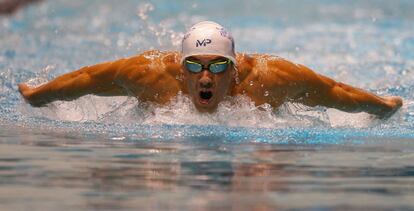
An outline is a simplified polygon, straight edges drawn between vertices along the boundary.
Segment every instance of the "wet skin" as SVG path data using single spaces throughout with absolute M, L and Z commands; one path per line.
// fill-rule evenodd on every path
M 149 101 L 161 104 L 166 104 L 180 92 L 190 96 L 196 108 L 201 112 L 214 112 L 221 101 L 227 96 L 246 95 L 257 105 L 267 103 L 277 108 L 286 101 L 301 103 L 311 107 L 319 105 L 349 112 L 366 112 L 384 118 L 391 116 L 402 106 L 402 99 L 396 96 L 382 97 L 334 80 L 319 74 L 302 65 L 295 64 L 279 57 L 259 54 L 237 54 L 237 71 L 234 65 L 230 65 L 226 71 L 218 74 L 214 74 L 205 69 L 199 73 L 190 73 L 180 62 L 180 54 L 176 52 L 148 51 L 133 57 L 82 68 L 76 71 L 62 75 L 51 81 L 38 87 L 31 88 L 24 84 L 19 84 L 19 90 L 27 102 L 34 106 L 43 106 L 56 100 L 72 100 L 87 94 L 92 94 L 102 96 L 117 96 L 134 95 L 142 101 Z M 219 56 L 200 55 L 191 57 L 188 59 L 201 63 L 205 68 L 212 62 L 224 59 Z
M 228 65 L 227 69 L 223 72 L 215 74 L 210 72 L 207 66 L 213 62 L 225 61 L 227 59 L 219 56 L 203 55 L 205 56 L 197 56 L 189 57 L 188 60 L 192 61 L 197 62 L 203 65 L 203 70 L 199 73 L 193 73 L 189 71 L 184 67 L 184 76 L 186 84 L 187 91 L 193 102 L 195 106 L 199 111 L 206 112 L 214 112 L 220 102 L 227 96 L 231 94 L 231 89 L 229 89 L 235 85 L 232 85 L 234 73 L 234 67 L 232 64 Z

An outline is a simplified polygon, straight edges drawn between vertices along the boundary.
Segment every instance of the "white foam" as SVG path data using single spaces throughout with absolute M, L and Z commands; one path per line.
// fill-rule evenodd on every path
M 233 127 L 272 128 L 301 127 L 313 127 L 317 126 L 338 127 L 351 127 L 360 128 L 372 126 L 378 122 L 371 116 L 365 113 L 351 114 L 332 109 L 325 110 L 324 108 L 310 108 L 301 105 L 288 103 L 276 109 L 267 104 L 256 106 L 247 96 L 242 96 L 230 97 L 220 103 L 216 112 L 212 113 L 199 113 L 189 97 L 181 94 L 180 94 L 167 105 L 160 105 L 152 103 L 141 103 L 133 97 L 105 97 L 87 96 L 71 102 L 65 102 L 61 101 L 52 103 L 46 107 L 40 108 L 33 108 L 25 104 L 21 110 L 28 115 L 47 118 L 56 120 L 82 122 L 87 121 L 94 121 L 107 123 L 112 122 L 124 124 L 135 123 L 150 125 L 160 125 L 164 124 L 173 125 L 222 125 Z

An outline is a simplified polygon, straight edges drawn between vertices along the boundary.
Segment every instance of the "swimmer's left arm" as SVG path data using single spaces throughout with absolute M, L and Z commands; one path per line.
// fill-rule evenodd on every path
M 396 112 L 402 105 L 402 99 L 396 96 L 382 97 L 361 89 L 339 82 L 337 82 L 332 79 L 322 75 L 318 74 L 306 67 L 301 65 L 297 65 L 297 70 L 303 83 L 302 90 L 295 98 L 295 100 L 309 106 L 315 106 L 319 105 L 337 109 L 348 112 L 365 112 L 376 115 L 382 118 L 387 118 Z

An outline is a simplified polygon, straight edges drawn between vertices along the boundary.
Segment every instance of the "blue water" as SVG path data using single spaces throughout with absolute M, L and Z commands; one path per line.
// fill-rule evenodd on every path
M 259 2 L 245 1 L 135 1 L 131 0 L 79 1 L 51 0 L 25 8 L 11 16 L 0 16 L 0 210 L 151 210 L 155 209 L 188 210 L 304 210 L 414 210 L 414 60 L 414 2 L 409 0 L 392 1 L 370 0 L 366 1 L 300 0 L 287 1 L 263 0 Z M 106 97 L 86 96 L 71 102 L 56 102 L 42 108 L 32 108 L 23 101 L 17 91 L 17 84 L 23 82 L 36 85 L 83 66 L 130 56 L 148 49 L 178 50 L 182 34 L 191 24 L 207 19 L 219 22 L 230 29 L 235 37 L 237 52 L 274 54 L 308 66 L 320 73 L 381 95 L 397 95 L 404 98 L 404 107 L 388 120 L 379 120 L 365 113 L 349 114 L 332 109 L 320 108 L 308 108 L 300 105 L 286 104 L 278 112 L 267 106 L 255 107 L 247 98 L 239 97 L 222 103 L 216 113 L 207 115 L 198 114 L 186 96 L 179 96 L 168 106 L 144 104 L 131 97 Z

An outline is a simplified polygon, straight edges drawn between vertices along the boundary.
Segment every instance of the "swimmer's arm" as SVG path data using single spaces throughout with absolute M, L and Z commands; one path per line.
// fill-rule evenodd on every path
M 382 97 L 361 89 L 339 82 L 337 82 L 332 79 L 322 75 L 318 74 L 306 67 L 298 64 L 298 71 L 302 81 L 302 90 L 294 99 L 299 102 L 309 106 L 315 106 L 319 105 L 338 109 L 343 111 L 355 113 L 358 112 L 365 112 L 376 115 L 381 118 L 387 118 L 396 112 L 402 105 L 402 99 L 396 96 Z
M 125 62 L 125 58 L 114 62 L 109 62 L 81 68 L 81 69 L 62 75 L 51 81 L 38 87 L 31 88 L 25 84 L 18 84 L 19 91 L 27 102 L 36 107 L 44 106 L 46 104 L 58 100 L 72 100 L 88 94 L 92 94 L 102 96 L 116 96 L 127 95 L 122 87 L 118 86 L 116 83 L 116 77 L 120 67 Z

